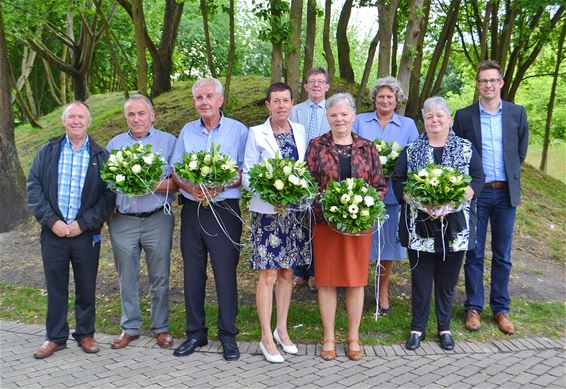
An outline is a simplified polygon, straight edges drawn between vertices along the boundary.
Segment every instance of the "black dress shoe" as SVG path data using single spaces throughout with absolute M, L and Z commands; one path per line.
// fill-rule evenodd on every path
M 240 357 L 240 352 L 237 343 L 234 341 L 229 341 L 227 342 L 222 342 L 223 352 L 223 358 L 227 361 L 234 361 L 239 359 Z
M 179 347 L 175 349 L 173 355 L 179 357 L 187 356 L 193 353 L 197 349 L 195 348 L 201 347 L 207 345 L 208 341 L 199 341 L 196 337 L 191 337 L 182 343 Z
M 384 316 L 389 314 L 390 312 L 390 307 L 388 308 L 383 308 L 380 306 L 378 306 L 378 313 L 380 316 Z
M 450 333 L 445 333 L 441 335 L 439 335 L 441 348 L 442 348 L 449 351 L 454 349 L 455 345 L 455 344 L 452 337 Z
M 415 333 L 411 333 L 410 337 L 407 341 L 405 345 L 406 349 L 411 350 L 415 350 L 420 347 L 420 342 L 424 340 L 425 338 L 425 332 L 421 332 L 423 333 L 419 337 L 419 335 Z

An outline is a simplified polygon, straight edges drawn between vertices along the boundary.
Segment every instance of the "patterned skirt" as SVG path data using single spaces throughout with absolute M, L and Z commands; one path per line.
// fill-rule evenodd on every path
M 252 250 L 250 260 L 252 268 L 257 270 L 280 269 L 294 269 L 299 266 L 309 265 L 311 260 L 310 239 L 310 231 L 308 215 L 302 212 L 289 212 L 289 214 L 284 216 L 276 214 L 265 214 L 254 212 L 250 212 L 251 216 L 252 242 Z

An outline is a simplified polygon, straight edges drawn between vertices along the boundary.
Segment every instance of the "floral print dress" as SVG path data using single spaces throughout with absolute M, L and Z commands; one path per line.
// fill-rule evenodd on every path
M 250 260 L 252 268 L 257 270 L 280 269 L 294 269 L 299 266 L 309 265 L 311 260 L 310 249 L 310 222 L 308 213 L 290 210 L 286 215 L 251 212 L 252 249 Z M 275 138 L 280 149 L 281 157 L 298 160 L 298 153 L 292 130 L 287 133 L 275 134 Z

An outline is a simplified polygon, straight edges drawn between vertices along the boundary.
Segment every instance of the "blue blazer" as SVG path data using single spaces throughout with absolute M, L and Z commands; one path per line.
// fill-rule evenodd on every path
M 528 126 L 526 113 L 524 107 L 509 102 L 503 101 L 502 103 L 503 155 L 511 205 L 515 207 L 520 203 L 520 181 L 521 165 L 526 156 L 528 145 Z M 455 114 L 453 129 L 458 136 L 465 138 L 471 141 L 478 151 L 481 157 L 482 153 L 482 140 L 479 101 L 467 107 L 459 110 Z

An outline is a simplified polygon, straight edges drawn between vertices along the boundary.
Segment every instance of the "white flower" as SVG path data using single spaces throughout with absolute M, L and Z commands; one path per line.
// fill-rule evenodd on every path
M 267 170 L 267 171 L 271 172 L 273 171 L 273 167 L 268 161 L 267 163 L 266 161 L 265 166 Z
M 140 165 L 138 164 L 136 164 L 132 166 L 131 170 L 134 174 L 138 174 L 140 173 L 142 169 Z
M 451 176 L 450 178 L 450 182 L 453 183 L 460 183 L 458 182 L 462 181 L 462 176 Z
M 437 177 L 441 176 L 442 172 L 443 172 L 442 169 L 436 168 L 432 171 L 433 176 Z
M 292 171 L 292 167 L 287 165 L 283 167 L 283 173 L 288 176 L 290 175 Z
M 348 194 L 344 194 L 342 195 L 340 200 L 342 204 L 346 204 L 349 203 L 350 199 L 350 196 Z
M 209 164 L 211 161 L 211 156 L 210 154 L 206 154 L 203 159 L 204 163 Z
M 117 174 L 119 175 L 116 175 L 115 179 L 116 183 L 120 183 L 124 181 L 125 181 L 125 176 L 121 174 Z
M 367 209 L 363 209 L 365 210 L 361 210 L 360 215 L 364 217 L 368 217 L 370 213 L 369 212 Z
M 330 211 L 334 213 L 338 211 L 338 207 L 336 206 L 331 206 L 330 209 Z
M 395 141 L 393 141 L 391 145 L 392 149 L 392 150 L 397 151 L 401 149 L 401 146 Z
M 212 158 L 212 162 L 214 163 L 218 162 L 219 158 L 220 157 L 216 154 L 214 154 Z
M 379 159 L 382 165 L 385 165 L 387 162 L 388 158 L 385 156 L 381 155 L 380 154 Z
M 357 214 L 359 210 L 358 206 L 355 204 L 353 204 L 348 207 L 348 211 L 352 214 Z
M 354 204 L 358 204 L 362 202 L 363 201 L 363 197 L 359 195 L 355 195 L 353 198 L 352 203 Z
M 142 157 L 143 161 L 148 165 L 151 165 L 153 162 L 154 158 L 154 154 L 150 154 L 146 156 L 144 156 Z
M 294 185 L 299 185 L 300 183 L 300 179 L 296 176 L 292 174 L 288 177 L 289 182 L 293 184 Z
M 197 159 L 197 155 L 196 153 L 192 153 L 191 156 L 191 161 L 196 161 Z
M 190 161 L 188 166 L 190 170 L 197 170 L 198 168 L 198 161 L 194 160 Z
M 272 176 L 272 171 L 268 170 L 267 170 L 265 174 L 265 175 L 267 179 L 271 179 L 273 175 Z
M 230 159 L 225 163 L 231 168 L 233 168 L 237 166 L 237 162 L 234 160 Z
M 210 167 L 206 166 L 203 166 L 201 169 L 201 175 L 204 176 L 208 175 L 211 171 Z
M 138 152 L 142 152 L 144 151 L 144 147 L 143 144 L 139 143 L 141 144 L 138 144 L 137 150 Z
M 115 166 L 117 163 L 117 159 L 115 154 L 112 154 L 109 156 L 108 163 L 110 166 Z
M 304 167 L 299 167 L 301 168 L 297 168 L 296 171 L 299 176 L 303 176 L 305 174 L 306 170 Z
M 221 167 L 222 170 L 229 170 L 230 168 L 230 166 L 229 165 L 225 163 L 226 164 L 222 164 Z
M 418 172 L 418 176 L 423 177 L 428 177 L 428 171 L 426 169 L 422 169 Z
M 353 219 L 357 219 L 357 215 L 355 214 L 350 214 L 350 217 Z
M 347 187 L 350 192 L 353 189 L 354 181 L 352 178 L 348 178 L 347 180 L 346 178 Z
M 368 190 L 365 186 L 361 188 L 361 192 L 365 194 L 365 192 L 366 194 Z
M 434 177 L 430 179 L 430 185 L 435 186 L 437 186 L 439 184 L 439 180 L 435 177 Z
M 400 154 L 396 151 L 394 150 L 393 149 L 389 155 L 389 158 L 394 159 L 396 159 L 399 155 Z
M 381 144 L 376 144 L 376 148 L 378 152 L 381 152 L 382 150 L 382 148 Z
M 284 188 L 284 182 L 279 179 L 278 179 L 273 183 L 275 184 L 273 184 L 276 189 L 280 191 Z
M 373 197 L 369 196 L 365 196 L 364 199 L 364 204 L 369 207 L 374 205 L 375 203 L 375 201 Z
M 300 181 L 300 185 L 304 188 L 306 188 L 304 189 L 308 188 L 308 184 L 306 180 L 305 179 L 301 179 Z

